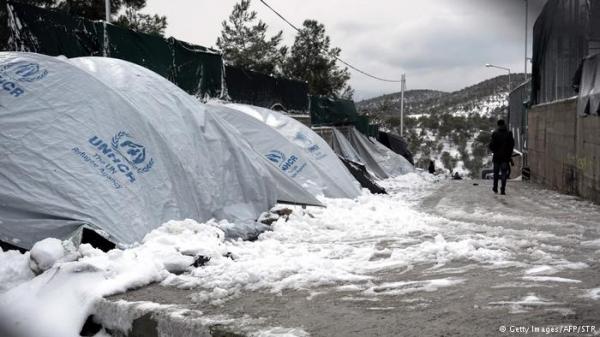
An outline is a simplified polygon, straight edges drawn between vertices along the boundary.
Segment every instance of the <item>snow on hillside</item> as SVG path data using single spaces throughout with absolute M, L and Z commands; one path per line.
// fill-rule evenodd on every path
M 497 119 L 506 118 L 508 103 L 508 76 L 499 76 L 455 92 L 448 93 L 430 90 L 411 90 L 406 92 L 405 137 L 414 156 L 417 167 L 427 169 L 430 160 L 435 161 L 436 168 L 449 172 L 457 172 L 464 177 L 480 177 L 481 170 L 490 165 L 490 158 L 487 149 L 488 140 L 496 124 Z M 380 123 L 386 129 L 399 133 L 400 97 L 399 93 L 395 93 L 367 100 L 357 103 L 360 111 L 370 116 L 375 123 Z M 511 84 L 514 88 L 525 78 L 521 73 L 511 77 Z
M 491 95 L 468 103 L 464 105 L 459 106 L 456 110 L 448 111 L 455 117 L 470 117 L 476 115 L 483 117 L 493 117 L 497 115 L 496 113 L 506 108 L 507 105 L 508 93 L 504 92 L 497 94 Z

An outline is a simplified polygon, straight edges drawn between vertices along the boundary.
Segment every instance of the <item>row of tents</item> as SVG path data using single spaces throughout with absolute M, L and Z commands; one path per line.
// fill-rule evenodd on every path
M 322 198 L 355 198 L 361 194 L 361 185 L 375 192 L 384 192 L 377 184 L 377 180 L 412 172 L 413 167 L 409 161 L 374 139 L 364 135 L 351 126 L 339 128 L 328 127 L 312 129 L 286 114 L 259 107 L 213 100 L 205 104 L 166 79 L 146 68 L 118 59 L 95 57 L 64 58 L 31 53 L 0 52 L 0 209 L 0 242 L 28 250 L 38 240 L 49 237 L 85 242 L 87 237 L 100 237 L 118 246 L 128 246 L 140 241 L 147 233 L 169 220 L 190 218 L 200 221 L 216 218 L 242 223 L 254 223 L 259 216 L 277 203 L 323 206 Z

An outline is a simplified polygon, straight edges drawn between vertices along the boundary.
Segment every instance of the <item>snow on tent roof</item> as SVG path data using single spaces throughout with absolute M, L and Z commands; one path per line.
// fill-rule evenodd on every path
M 161 108 L 142 110 L 124 98 L 115 88 L 98 80 L 65 60 L 36 54 L 1 52 L 0 57 L 0 77 L 3 83 L 0 93 L 0 208 L 0 240 L 28 249 L 34 242 L 47 237 L 68 238 L 86 226 L 105 235 L 113 242 L 126 245 L 141 240 L 145 234 L 168 220 L 190 218 L 202 221 L 212 218 L 251 221 L 277 201 L 277 192 L 265 167 L 249 158 L 244 147 L 198 104 L 194 114 L 184 113 L 177 108 L 187 104 L 173 95 L 168 102 L 158 102 L 149 89 L 144 99 L 157 103 Z
M 324 174 L 322 170 L 313 158 L 309 157 L 304 150 L 291 142 L 275 130 L 267 125 L 238 110 L 232 109 L 227 105 L 212 102 L 210 105 L 216 110 L 219 116 L 235 127 L 253 147 L 256 151 L 266 158 L 270 163 L 306 189 L 315 195 L 323 195 L 329 197 L 352 197 L 344 194 L 344 190 L 340 188 L 336 182 L 330 180 L 328 176 Z
M 354 178 L 325 140 L 308 127 L 296 120 L 279 112 L 264 108 L 242 104 L 227 104 L 226 106 L 242 112 L 260 121 L 274 129 L 288 140 L 302 149 L 304 153 L 315 165 L 325 180 L 329 182 L 330 188 L 325 196 L 335 197 L 356 198 L 360 193 L 360 185 Z
M 195 114 L 201 114 L 213 121 L 215 125 L 222 129 L 222 137 L 233 144 L 255 163 L 263 166 L 271 175 L 272 184 L 277 190 L 277 201 L 284 203 L 323 206 L 316 198 L 290 178 L 269 164 L 266 158 L 254 151 L 237 129 L 221 118 L 212 107 L 202 104 L 194 97 L 188 94 L 169 81 L 144 67 L 119 59 L 96 57 L 81 57 L 68 60 L 74 65 L 91 74 L 98 79 L 110 85 L 139 110 L 144 111 L 156 111 L 146 117 L 159 116 L 164 119 L 166 113 L 191 117 Z M 182 139 L 178 138 L 176 146 L 182 146 Z

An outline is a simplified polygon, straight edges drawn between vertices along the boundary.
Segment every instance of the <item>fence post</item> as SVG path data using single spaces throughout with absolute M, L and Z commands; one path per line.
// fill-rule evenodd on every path
M 8 20 L 8 16 L 7 1 L 5 0 L 0 0 L 0 51 L 8 50 L 9 28 Z

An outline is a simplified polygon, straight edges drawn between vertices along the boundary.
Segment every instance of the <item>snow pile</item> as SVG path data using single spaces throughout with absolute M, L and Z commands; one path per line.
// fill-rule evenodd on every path
M 32 279 L 35 275 L 29 267 L 30 255 L 29 251 L 23 254 L 17 251 L 7 251 L 5 252 L 0 249 L 0 294 L 1 294 L 22 283 Z
M 30 255 L 37 255 L 36 265 L 47 267 L 49 263 L 55 262 L 54 266 L 32 280 L 32 272 L 28 272 L 29 254 L 3 253 L 0 258 L 8 260 L 2 266 L 8 265 L 13 268 L 2 273 L 11 287 L 18 281 L 31 280 L 11 289 L 0 297 L 0 327 L 7 329 L 19 328 L 21 334 L 26 336 L 53 337 L 77 336 L 95 301 L 103 297 L 163 280 L 171 272 L 182 272 L 193 264 L 199 256 L 209 259 L 225 259 L 226 249 L 223 245 L 225 233 L 217 227 L 224 225 L 213 221 L 203 225 L 191 220 L 169 222 L 147 235 L 140 246 L 126 250 L 115 250 L 105 253 L 86 244 L 80 246 L 76 253 L 81 257 L 75 262 L 61 262 L 65 255 L 61 248 L 69 244 L 48 239 L 38 243 Z M 10 331 L 0 331 L 0 335 L 10 335 Z M 31 317 L 35 317 L 35 322 L 31 321 Z
M 38 274 L 49 269 L 58 262 L 66 262 L 78 260 L 79 256 L 73 243 L 69 241 L 60 242 L 60 240 L 53 238 L 48 238 L 35 243 L 30 252 L 30 260 L 29 265 L 32 271 Z

